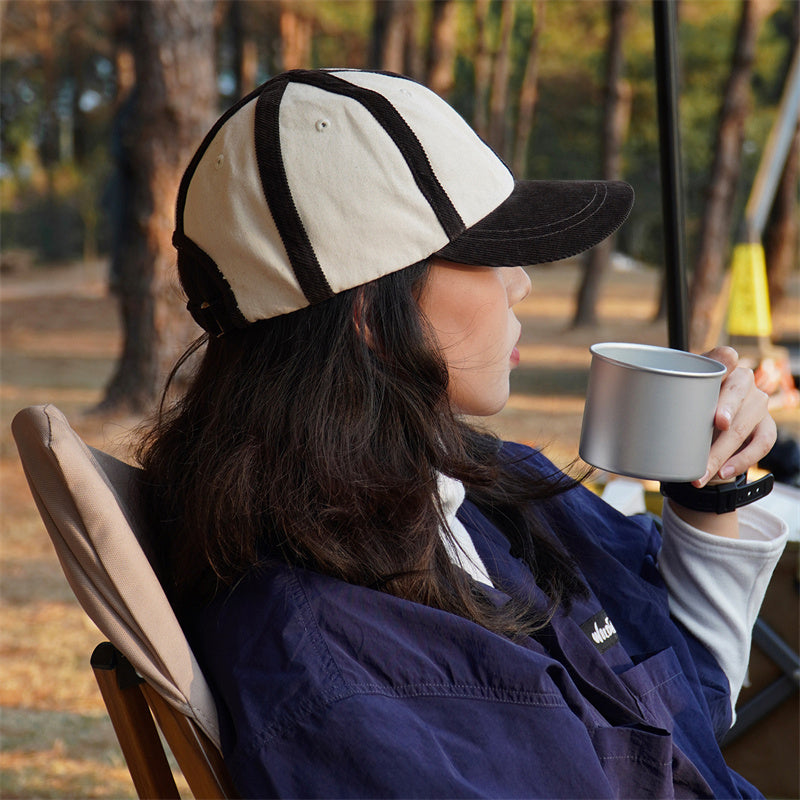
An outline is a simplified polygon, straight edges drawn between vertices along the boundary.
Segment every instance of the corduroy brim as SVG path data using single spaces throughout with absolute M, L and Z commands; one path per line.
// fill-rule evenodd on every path
M 526 266 L 561 260 L 574 256 L 592 247 L 612 234 L 623 224 L 633 205 L 634 195 L 632 187 L 623 181 L 516 181 L 512 194 L 493 211 L 436 253 L 440 258 L 464 264 L 499 267 L 510 266 Z

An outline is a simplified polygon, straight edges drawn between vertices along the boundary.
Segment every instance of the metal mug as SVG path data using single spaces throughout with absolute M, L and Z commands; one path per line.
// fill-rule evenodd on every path
M 581 458 L 593 466 L 620 475 L 664 481 L 691 481 L 704 475 L 712 439 L 714 416 L 722 380 L 727 368 L 721 363 L 706 357 L 667 348 L 641 344 L 608 342 L 593 345 L 590 349 L 592 357 L 579 451 Z

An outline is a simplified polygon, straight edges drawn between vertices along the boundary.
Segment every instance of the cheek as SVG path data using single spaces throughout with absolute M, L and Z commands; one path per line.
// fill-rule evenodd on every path
M 449 395 L 453 406 L 463 413 L 479 416 L 487 416 L 498 412 L 505 406 L 509 395 L 510 356 L 513 345 L 506 312 L 502 314 L 487 313 L 481 325 L 476 325 L 468 336 L 452 343 L 451 349 L 443 351 L 447 362 L 450 381 Z
M 465 270 L 435 269 L 419 304 L 430 323 L 449 373 L 449 395 L 452 406 L 461 413 L 482 416 L 493 414 L 502 409 L 508 399 L 511 352 L 518 334 L 518 325 L 510 309 L 507 287 L 501 279 L 505 274 L 489 269 Z
M 499 412 L 506 405 L 509 395 L 509 385 L 508 372 L 502 373 L 496 370 L 488 374 L 463 370 L 450 370 L 449 398 L 452 406 L 457 412 L 473 416 L 489 416 Z

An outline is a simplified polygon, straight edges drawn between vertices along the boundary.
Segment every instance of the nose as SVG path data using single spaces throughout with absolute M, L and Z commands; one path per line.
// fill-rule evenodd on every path
M 521 266 L 507 269 L 508 279 L 508 292 L 509 308 L 523 300 L 530 294 L 532 287 L 531 281 L 526 271 Z

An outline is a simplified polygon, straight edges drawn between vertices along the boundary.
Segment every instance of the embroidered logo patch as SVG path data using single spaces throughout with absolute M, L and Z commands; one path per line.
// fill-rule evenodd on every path
M 602 610 L 585 622 L 580 627 L 592 641 L 601 654 L 611 647 L 619 642 L 619 638 L 615 628 L 605 611 Z

